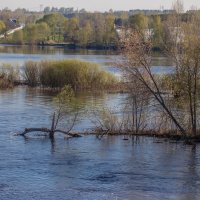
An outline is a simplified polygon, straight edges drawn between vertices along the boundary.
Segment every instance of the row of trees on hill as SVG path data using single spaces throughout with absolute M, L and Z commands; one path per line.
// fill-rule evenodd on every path
M 59 13 L 52 13 L 54 14 L 49 14 L 38 20 L 34 23 L 27 24 L 23 31 L 16 32 L 12 37 L 12 41 L 18 43 L 29 42 L 27 43 L 35 44 L 41 42 L 47 42 L 47 41 L 59 43 L 64 42 L 84 47 L 90 44 L 93 44 L 103 46 L 108 46 L 116 44 L 117 40 L 117 35 L 114 24 L 115 19 L 113 15 L 109 15 L 103 16 L 105 15 L 99 14 L 93 15 L 89 14 L 83 18 L 73 17 L 68 19 Z
M 147 17 L 143 14 L 139 14 L 131 17 L 127 21 L 125 16 L 121 18 L 116 18 L 113 14 L 91 13 L 83 13 L 78 16 L 75 16 L 71 18 L 67 18 L 63 15 L 59 13 L 53 13 L 51 14 L 44 15 L 41 19 L 37 20 L 33 23 L 27 23 L 25 28 L 23 31 L 19 31 L 14 34 L 11 40 L 11 42 L 22 44 L 22 43 L 26 43 L 35 44 L 48 41 L 57 43 L 64 42 L 85 47 L 89 45 L 104 46 L 106 47 L 111 46 L 116 46 L 119 39 L 119 34 L 117 34 L 117 29 L 119 30 L 123 28 L 133 28 L 137 27 L 139 29 L 146 30 L 150 28 L 154 29 L 155 44 L 159 45 L 160 40 L 161 28 L 161 20 L 159 16 L 155 16 Z M 3 24 L 2 30 L 0 25 L 0 30 L 4 31 L 5 28 Z
M 14 33 L 12 37 L 7 38 L 4 42 L 19 43 L 17 44 L 27 43 L 31 44 L 44 43 L 68 43 L 76 46 L 87 47 L 85 46 L 104 47 L 110 47 L 117 46 L 122 30 L 127 30 L 136 29 L 148 36 L 152 36 L 153 47 L 162 48 L 163 42 L 163 36 L 165 29 L 165 24 L 172 14 L 152 15 L 146 15 L 142 13 L 131 15 L 127 12 L 115 12 L 111 11 L 103 13 L 93 12 L 95 13 L 83 12 L 75 12 L 69 9 L 64 9 L 68 13 L 72 12 L 74 15 L 68 15 L 58 10 L 53 11 L 46 8 L 45 12 L 36 12 L 32 13 L 27 11 L 24 9 L 18 9 L 14 11 L 6 10 L 0 11 L 0 33 L 1 33 L 9 29 L 5 21 L 9 18 L 14 17 L 17 19 L 17 23 L 26 23 L 24 30 Z M 181 21 L 186 22 L 191 19 L 192 13 L 181 13 Z
M 17 25 L 22 23 L 26 25 L 26 28 L 22 31 L 16 32 L 12 38 L 8 38 L 5 42 L 18 43 L 29 43 L 34 44 L 48 41 L 57 43 L 61 42 L 65 42 L 84 47 L 89 45 L 102 46 L 112 46 L 116 45 L 119 39 L 119 36 L 116 31 L 116 27 L 133 27 L 136 25 L 141 28 L 148 28 L 149 21 L 153 21 L 151 16 L 146 17 L 143 13 L 132 16 L 129 16 L 129 11 L 113 12 L 111 9 L 109 12 L 101 13 L 95 12 L 93 13 L 87 12 L 83 9 L 77 12 L 76 13 L 74 9 L 68 8 L 55 9 L 46 7 L 44 12 L 30 12 L 25 9 L 16 9 L 14 12 L 8 9 L 4 9 L 0 11 L 0 19 L 3 25 L 2 29 L 0 25 L 0 33 L 4 32 L 10 28 L 7 23 L 8 19 L 13 18 L 17 20 Z M 44 30 L 42 35 L 41 30 Z M 156 17 L 160 18 L 159 16 Z

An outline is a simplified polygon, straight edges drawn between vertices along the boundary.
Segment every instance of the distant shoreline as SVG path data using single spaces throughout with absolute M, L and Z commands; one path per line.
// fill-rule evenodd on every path
M 115 45 L 108 45 L 108 46 L 93 44 L 95 45 L 89 45 L 85 47 L 81 47 L 80 45 L 65 43 L 52 43 L 50 44 L 46 43 L 32 44 L 26 43 L 22 44 L 10 43 L 0 43 L 0 45 L 9 46 L 25 46 L 46 47 L 57 47 L 71 49 L 78 49 L 95 50 L 111 50 L 115 51 L 119 48 Z
M 80 47 L 82 46 L 72 44 L 64 43 L 56 43 L 50 44 L 46 43 L 42 44 L 31 44 L 25 43 L 25 44 L 7 43 L 0 43 L 0 46 L 23 46 L 40 47 L 56 47 L 65 49 L 74 50 L 89 50 L 106 51 L 113 51 L 117 52 L 119 50 L 117 45 L 104 46 L 102 45 L 89 45 L 85 47 Z M 153 47 L 152 50 L 154 52 L 162 53 L 162 49 L 159 47 Z

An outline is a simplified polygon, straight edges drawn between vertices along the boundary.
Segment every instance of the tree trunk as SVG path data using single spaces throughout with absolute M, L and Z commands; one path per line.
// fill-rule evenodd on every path
M 55 112 L 54 112 L 52 120 L 51 130 L 49 134 L 49 138 L 52 139 L 54 138 L 55 128 Z

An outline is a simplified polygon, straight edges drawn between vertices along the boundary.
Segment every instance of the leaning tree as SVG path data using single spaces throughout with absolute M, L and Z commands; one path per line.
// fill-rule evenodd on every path
M 190 16 L 187 21 L 182 21 L 182 11 L 180 1 L 177 1 L 175 5 L 175 11 L 164 24 L 163 35 L 163 41 L 162 45 L 165 54 L 173 61 L 174 67 L 173 73 L 171 74 L 160 76 L 153 71 L 152 66 L 152 35 L 148 35 L 137 29 L 129 29 L 122 38 L 121 42 L 122 62 L 120 63 L 120 67 L 127 76 L 140 82 L 144 88 L 148 91 L 168 118 L 173 124 L 178 133 L 185 137 L 189 135 L 192 136 L 196 136 L 198 132 L 199 123 L 198 119 L 199 107 L 200 71 L 200 18 L 200 13 L 196 12 Z M 167 83 L 163 81 L 163 77 L 168 76 L 168 80 L 170 80 L 170 88 L 167 87 Z M 126 83 L 130 85 L 131 81 L 130 80 Z M 172 90 L 172 94 L 167 94 L 171 90 Z

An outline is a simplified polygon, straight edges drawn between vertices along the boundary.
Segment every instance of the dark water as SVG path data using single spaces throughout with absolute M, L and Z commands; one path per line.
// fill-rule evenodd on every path
M 19 200 L 35 199 L 33 200 L 44 199 L 53 200 L 58 199 L 77 200 L 75 199 L 92 200 L 163 200 L 167 199 L 184 200 L 200 200 L 200 147 L 185 146 L 181 143 L 174 143 L 156 139 L 146 138 L 142 138 L 134 142 L 131 137 L 127 140 L 123 140 L 123 137 L 109 137 L 99 140 L 94 136 L 86 136 L 81 138 L 66 140 L 60 135 L 56 137 L 55 141 L 51 141 L 47 138 L 35 137 L 24 138 L 13 136 L 15 132 L 21 131 L 26 127 L 37 127 L 48 126 L 50 121 L 49 117 L 52 113 L 55 107 L 53 96 L 45 92 L 28 90 L 22 86 L 13 90 L 4 91 L 0 91 L 0 184 L 0 200 L 14 199 Z M 83 130 L 92 126 L 90 116 L 92 109 L 100 108 L 104 105 L 113 106 L 119 106 L 126 95 L 120 94 L 95 94 L 85 93 L 76 95 L 79 100 L 80 112 L 79 124 L 76 127 L 77 130 Z M 99 63 L 106 61 L 111 62 L 110 58 L 117 56 L 104 53 L 92 55 L 91 53 L 76 52 L 76 56 L 89 58 L 91 57 Z M 17 59 L 18 54 L 14 48 L 9 47 L 3 54 L 0 53 L 0 58 L 6 57 L 7 61 L 12 61 L 12 57 L 21 62 L 24 60 L 20 57 Z M 24 57 L 32 58 L 38 52 L 26 52 L 29 50 L 19 48 Z M 64 53 L 59 48 L 58 56 L 68 57 L 69 53 Z M 160 66 L 163 63 L 159 60 L 167 60 L 159 57 L 155 59 Z M 48 54 L 41 50 L 38 53 L 42 56 Z M 53 57 L 57 56 L 55 48 L 52 53 Z M 11 53 L 7 53 L 10 48 Z

